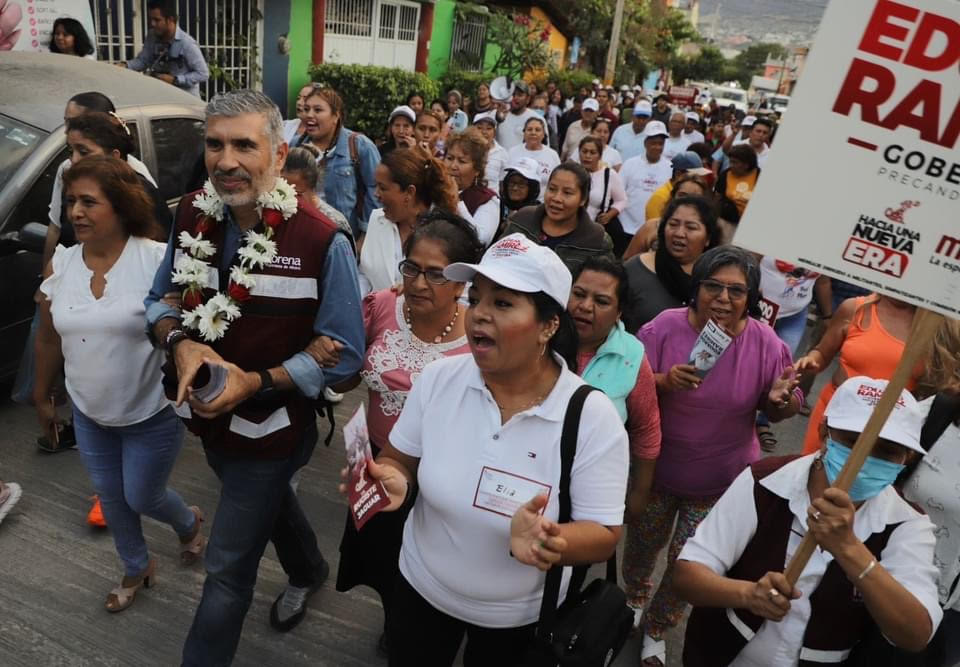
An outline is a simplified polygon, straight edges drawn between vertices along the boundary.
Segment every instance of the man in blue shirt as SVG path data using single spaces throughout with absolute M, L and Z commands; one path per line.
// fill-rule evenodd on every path
M 150 31 L 145 40 L 143 48 L 135 58 L 126 62 L 125 66 L 134 71 L 140 71 L 178 87 L 196 96 L 200 96 L 199 83 L 209 78 L 209 68 L 199 47 L 194 39 L 177 26 L 176 3 L 166 0 L 153 0 L 147 4 Z
M 269 217 L 259 211 L 263 195 L 280 193 L 274 188 L 287 152 L 279 110 L 264 94 L 244 89 L 217 96 L 206 107 L 205 165 L 223 213 L 201 215 L 198 192 L 184 196 L 167 250 L 145 303 L 148 332 L 166 350 L 176 371 L 178 413 L 202 439 L 207 460 L 223 485 L 206 553 L 207 579 L 183 653 L 183 665 L 226 665 L 232 662 L 251 600 L 260 559 L 269 540 L 273 542 L 290 583 L 271 608 L 271 626 L 280 631 L 290 631 L 304 617 L 308 600 L 330 573 L 311 528 L 290 485 L 291 476 L 309 460 L 318 437 L 313 402 L 326 387 L 352 377 L 360 371 L 365 342 L 355 259 L 348 238 L 332 224 L 325 228 L 316 210 L 298 198 L 295 211 L 277 227 L 275 261 L 250 271 L 253 284 L 235 296 L 237 260 L 251 250 L 246 232 L 265 232 Z M 230 294 L 239 310 L 225 330 L 208 345 L 181 320 L 180 289 L 172 280 L 177 256 L 189 248 L 180 232 L 204 219 L 211 229 L 195 231 L 211 246 L 204 286 Z M 227 369 L 223 391 L 205 403 L 190 388 L 207 362 Z M 320 334 L 334 340 L 340 357 L 335 366 L 321 368 L 306 342 Z

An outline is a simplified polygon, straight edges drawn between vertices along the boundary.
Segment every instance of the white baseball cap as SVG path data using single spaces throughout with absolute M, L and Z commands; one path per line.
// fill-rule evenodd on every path
M 888 384 L 886 380 L 875 379 L 864 376 L 857 376 L 848 379 L 837 389 L 827 406 L 824 414 L 829 427 L 859 433 L 863 431 L 875 407 Z M 889 440 L 921 454 L 927 453 L 920 444 L 919 439 L 923 423 L 923 416 L 914 397 L 909 391 L 903 390 L 894 408 L 880 432 L 879 437 Z
M 473 120 L 473 124 L 475 125 L 482 121 L 490 122 L 496 128 L 498 124 L 496 116 L 496 112 L 492 111 L 488 111 L 486 112 L 478 113 L 474 115 Z
M 700 121 L 700 117 L 698 113 L 694 111 L 688 111 L 686 114 L 686 120 L 692 120 L 698 122 Z
M 526 157 L 519 157 L 506 164 L 505 171 L 515 171 L 519 173 L 527 179 L 539 182 L 540 179 L 539 174 L 540 164 L 534 159 Z
M 644 116 L 648 117 L 652 116 L 652 106 L 650 102 L 646 100 L 639 100 L 635 105 L 633 111 L 633 116 Z
M 666 127 L 662 121 L 650 121 L 646 126 L 644 131 L 646 139 L 658 136 L 668 137 L 669 133 Z
M 744 117 L 744 118 L 741 122 L 741 127 L 751 127 L 757 121 L 756 117 L 752 115 L 749 115 Z
M 401 105 L 393 109 L 389 116 L 388 123 L 392 122 L 397 116 L 403 116 L 409 119 L 412 123 L 416 123 L 416 114 L 412 108 L 407 105 Z
M 598 78 L 594 78 L 592 82 L 593 85 L 598 85 L 601 83 L 599 79 Z
M 599 105 L 598 101 L 594 98 L 588 98 L 583 101 L 582 105 L 582 109 L 585 110 L 599 111 Z
M 459 282 L 472 281 L 477 273 L 506 288 L 529 294 L 543 292 L 555 300 L 562 308 L 566 308 L 572 285 L 572 276 L 568 268 L 553 250 L 535 243 L 522 234 L 514 233 L 501 239 L 485 252 L 479 264 L 455 263 L 447 266 L 443 273 L 447 279 Z

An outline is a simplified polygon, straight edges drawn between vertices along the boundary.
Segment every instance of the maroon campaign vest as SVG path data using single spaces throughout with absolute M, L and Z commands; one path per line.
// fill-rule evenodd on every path
M 231 323 L 225 335 L 210 346 L 221 356 L 246 371 L 258 371 L 275 367 L 305 348 L 313 337 L 324 261 L 338 227 L 303 198 L 298 197 L 298 212 L 275 229 L 273 239 L 277 245 L 277 255 L 273 263 L 253 272 L 256 286 L 250 299 L 241 304 L 241 317 Z M 244 458 L 282 458 L 289 456 L 302 439 L 306 428 L 315 420 L 314 401 L 294 390 L 279 393 L 270 402 L 247 400 L 228 413 L 209 420 L 195 416 L 185 417 L 185 411 L 178 410 L 190 431 L 202 439 L 203 446 L 227 455 Z M 218 289 L 204 289 L 205 299 L 217 291 L 226 292 L 229 282 L 229 271 L 219 271 L 226 222 L 216 224 L 206 236 L 217 248 L 217 254 L 207 260 L 219 273 Z M 180 251 L 179 236 L 181 231 L 194 232 L 200 211 L 192 206 L 196 192 L 185 196 L 178 207 L 173 241 Z M 176 382 L 165 381 L 168 398 L 175 398 Z
M 474 215 L 478 208 L 497 196 L 493 190 L 474 184 L 462 191 L 460 197 L 470 214 Z
M 821 581 L 810 597 L 811 613 L 801 646 L 815 656 L 815 651 L 833 653 L 848 652 L 860 639 L 865 638 L 874 623 L 861 598 L 835 560 L 828 565 Z M 795 455 L 762 459 L 751 466 L 754 478 L 754 497 L 758 521 L 756 532 L 739 559 L 725 575 L 732 579 L 756 581 L 768 572 L 781 572 L 794 517 L 789 508 L 789 502 L 759 484 L 760 480 L 800 456 Z M 683 659 L 684 667 L 716 667 L 730 664 L 749 641 L 744 632 L 757 633 L 766 620 L 743 609 L 695 607 L 689 619 L 685 636 Z M 879 562 L 881 553 L 897 524 L 888 524 L 884 530 L 873 534 L 865 541 L 865 545 Z M 825 663 L 801 656 L 799 667 L 811 667 Z

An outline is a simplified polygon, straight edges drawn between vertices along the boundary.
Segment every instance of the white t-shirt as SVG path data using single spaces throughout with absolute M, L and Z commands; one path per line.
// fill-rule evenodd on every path
M 802 277 L 796 277 L 791 273 L 783 272 L 774 257 L 766 256 L 760 261 L 761 291 L 765 298 L 779 305 L 778 319 L 793 315 L 806 309 L 812 300 L 814 286 L 819 274 L 807 270 Z
M 701 132 L 697 130 L 693 130 L 692 132 L 687 132 L 685 129 L 682 136 L 686 137 L 689 141 L 688 146 L 695 143 L 705 142 L 705 137 Z
M 856 536 L 861 542 L 890 523 L 902 522 L 891 534 L 878 562 L 925 607 L 935 631 L 943 615 L 937 597 L 937 570 L 933 564 L 935 538 L 931 521 L 912 507 L 889 485 L 877 496 L 865 502 L 856 511 L 852 528 Z M 724 575 L 739 559 L 758 528 L 752 471 L 748 467 L 736 479 L 714 506 L 681 551 L 678 559 L 702 563 L 719 575 Z M 803 636 L 811 615 L 810 596 L 819 584 L 833 556 L 825 550 L 816 549 L 795 585 L 803 596 L 791 602 L 790 612 L 778 623 L 766 622 L 732 662 L 731 667 L 794 667 L 798 664 Z M 807 512 L 810 503 L 807 484 L 811 464 L 817 455 L 813 454 L 792 461 L 763 479 L 760 484 L 782 498 L 788 499 L 794 517 L 784 558 L 784 567 L 790 561 L 806 532 Z
M 301 123 L 299 118 L 292 119 L 283 121 L 283 134 L 284 140 L 288 145 L 292 144 L 297 135 L 297 130 Z
M 419 495 L 405 525 L 399 567 L 410 584 L 437 609 L 463 621 L 490 628 L 517 627 L 535 622 L 539 614 L 545 575 L 532 566 L 524 565 L 510 556 L 510 508 L 499 514 L 481 507 L 489 496 L 478 492 L 482 476 L 507 481 L 515 475 L 551 488 L 544 516 L 556 520 L 559 514 L 560 435 L 567 404 L 582 380 L 564 367 L 556 385 L 543 403 L 518 414 L 502 425 L 499 411 L 471 354 L 431 362 L 414 383 L 400 417 L 390 435 L 391 444 L 403 453 L 418 458 Z M 585 400 L 570 486 L 572 519 L 614 526 L 622 524 L 629 460 L 626 432 L 609 398 L 595 391 Z M 523 491 L 513 501 L 521 505 L 534 497 Z M 567 568 L 560 593 L 562 600 L 570 574 Z
M 503 121 L 498 125 L 496 137 L 497 142 L 508 151 L 512 148 L 523 143 L 523 129 L 526 122 L 529 118 L 535 117 L 539 117 L 533 110 L 527 108 L 519 114 L 516 114 L 511 111 L 507 112 Z
M 504 171 L 509 158 L 507 150 L 505 149 L 495 141 L 487 153 L 487 161 L 485 171 L 485 177 L 487 181 L 487 187 L 499 193 L 500 184 L 504 176 Z
M 623 182 L 628 203 L 627 208 L 620 213 L 619 219 L 625 232 L 633 235 L 646 221 L 645 208 L 648 200 L 654 191 L 672 178 L 672 169 L 670 161 L 663 155 L 657 163 L 649 163 L 645 154 L 627 160 L 623 165 L 620 171 L 620 176 Z
M 764 143 L 763 150 L 757 153 L 757 165 L 760 170 L 764 169 L 771 150 L 768 144 Z
M 463 201 L 459 201 L 458 214 L 462 217 L 473 224 L 481 242 L 485 246 L 489 246 L 492 242 L 500 224 L 500 197 L 495 197 L 478 207 L 472 216 Z
M 605 146 L 601 157 L 601 161 L 610 167 L 615 168 L 623 164 L 623 160 L 619 152 L 614 148 L 609 145 Z M 569 159 L 576 163 L 581 164 L 579 153 L 579 150 L 572 153 Z
M 71 160 L 68 158 L 59 165 L 54 181 L 49 209 L 49 223 L 59 229 L 62 209 L 63 193 L 63 174 L 71 165 Z M 141 161 L 132 155 L 128 155 L 127 162 L 133 170 L 142 176 L 155 187 L 157 187 L 156 182 L 150 173 L 146 165 Z
M 685 151 L 692 142 L 692 140 L 686 135 L 682 133 L 679 137 L 672 137 L 668 136 L 665 140 L 663 152 L 663 156 L 668 162 L 678 154 Z
M 94 298 L 89 285 L 93 274 L 83 260 L 83 243 L 67 248 L 58 245 L 52 259 L 53 274 L 42 283 L 40 288 L 50 302 L 54 327 L 61 339 L 66 387 L 72 401 L 80 411 L 98 424 L 115 427 L 139 423 L 153 416 L 169 405 L 161 384 L 164 353 L 151 344 L 145 333 L 145 301 L 165 251 L 165 244 L 138 237 L 130 237 L 117 261 L 106 274 L 106 286 L 101 299 Z
M 539 164 L 538 174 L 541 186 L 538 201 L 543 202 L 550 175 L 555 167 L 561 163 L 557 152 L 547 146 L 542 146 L 538 151 L 532 151 L 526 148 L 525 144 L 520 144 L 508 150 L 509 163 L 513 163 L 517 158 L 524 157 L 531 158 Z

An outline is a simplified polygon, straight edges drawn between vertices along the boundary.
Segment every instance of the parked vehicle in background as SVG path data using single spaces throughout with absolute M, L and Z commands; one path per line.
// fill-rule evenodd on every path
M 107 64 L 54 54 L 7 52 L 0 53 L 0 79 L 4 93 L 0 97 L 0 286 L 0 381 L 11 378 L 16 372 L 34 311 L 33 295 L 40 281 L 42 248 L 48 221 L 48 211 L 55 174 L 60 163 L 68 157 L 62 116 L 68 99 L 79 92 L 98 91 L 110 97 L 131 132 L 137 147 L 136 155 L 146 164 L 157 181 L 159 192 L 174 207 L 182 195 L 200 186 L 203 179 L 203 145 L 204 105 L 198 98 L 162 81 Z
M 746 113 L 748 108 L 747 101 L 747 94 L 743 89 L 725 86 L 716 86 L 711 89 L 712 98 L 716 100 L 717 105 L 723 109 L 732 105 L 739 111 Z
M 784 95 L 771 95 L 767 98 L 770 108 L 779 113 L 783 113 L 788 107 L 790 100 L 790 96 Z

